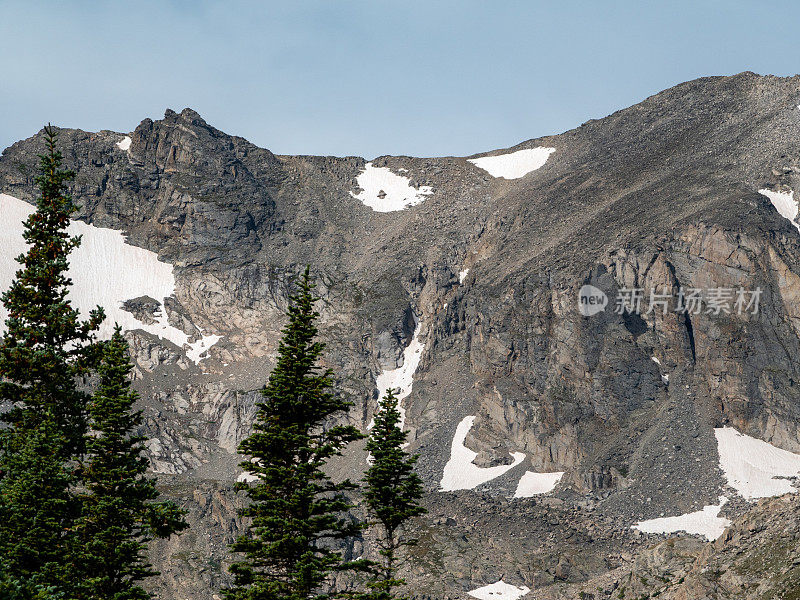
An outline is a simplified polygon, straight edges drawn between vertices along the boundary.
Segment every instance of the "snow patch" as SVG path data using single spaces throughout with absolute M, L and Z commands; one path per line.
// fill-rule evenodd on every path
M 425 200 L 425 196 L 434 193 L 431 186 L 421 186 L 417 189 L 411 186 L 409 177 L 395 174 L 388 167 L 376 167 L 369 161 L 362 172 L 357 177 L 358 186 L 363 190 L 357 194 L 350 192 L 351 196 L 359 200 L 365 205 L 377 212 L 389 212 L 402 210 L 407 207 L 416 205 Z
M 469 268 L 465 268 L 459 272 L 459 284 L 463 284 L 464 281 L 468 275 L 470 270 Z
M 498 477 L 522 462 L 525 457 L 524 453 L 516 452 L 511 454 L 513 460 L 512 464 L 483 468 L 473 464 L 473 460 L 477 457 L 477 453 L 471 450 L 464 445 L 465 440 L 474 423 L 476 416 L 467 416 L 458 425 L 452 442 L 450 458 L 444 469 L 440 485 L 441 491 L 451 491 L 465 489 L 471 489 Z
M 69 293 L 69 300 L 85 319 L 98 304 L 105 309 L 106 318 L 100 328 L 99 337 L 106 339 L 110 337 L 117 322 L 124 330 L 139 329 L 168 340 L 187 350 L 187 356 L 197 364 L 202 360 L 201 355 L 222 338 L 216 335 L 207 335 L 190 345 L 188 335 L 169 324 L 163 305 L 152 324 L 143 323 L 122 308 L 122 302 L 145 295 L 162 301 L 175 293 L 175 282 L 172 265 L 159 261 L 156 253 L 127 244 L 123 232 L 94 226 L 78 221 L 71 221 L 68 231 L 72 235 L 82 235 L 82 244 L 70 254 L 68 275 L 74 281 Z M 24 220 L 35 210 L 34 206 L 6 194 L 0 194 L 0 214 L 4 216 L 0 229 L 0 291 L 4 291 L 10 286 L 20 265 L 14 259 L 27 251 L 28 247 L 22 236 Z M 0 335 L 4 332 L 7 313 L 0 304 Z
M 524 586 L 520 587 L 505 583 L 502 579 L 495 583 L 481 587 L 468 592 L 469 595 L 480 600 L 517 600 L 530 592 L 529 588 Z
M 794 221 L 798 214 L 798 203 L 793 197 L 793 191 L 785 192 L 781 192 L 765 189 L 758 190 L 760 194 L 768 198 L 779 214 L 785 218 L 800 232 L 800 226 Z
M 800 476 L 800 455 L 780 449 L 766 442 L 740 433 L 734 428 L 726 427 L 714 429 L 717 441 L 720 465 L 729 485 L 733 488 L 744 498 L 751 501 L 758 498 L 776 496 L 796 491 L 788 477 Z
M 188 348 L 186 352 L 187 357 L 197 365 L 203 358 L 207 358 L 207 351 L 218 342 L 223 337 L 218 335 L 209 335 L 201 337 L 198 341 L 188 344 Z
M 250 471 L 244 471 L 238 475 L 236 480 L 237 482 L 250 483 L 259 481 L 260 479 L 258 475 Z M 250 459 L 251 463 L 255 464 L 259 460 L 254 457 Z
M 522 498 L 531 497 L 535 495 L 547 493 L 553 490 L 564 474 L 564 472 L 560 472 L 542 473 L 530 471 L 526 471 L 520 479 L 514 495 L 515 498 Z
M 120 141 L 116 144 L 119 149 L 123 151 L 128 151 L 131 145 L 132 139 L 128 136 L 126 136 Z
M 661 378 L 663 383 L 666 385 L 670 384 L 669 383 L 669 374 L 661 374 Z M 652 355 L 651 359 L 653 362 L 659 366 L 661 366 L 661 363 L 657 357 L 653 356 Z
M 515 152 L 496 156 L 491 156 L 467 160 L 496 178 L 515 179 L 520 178 L 531 172 L 540 168 L 546 163 L 551 153 L 555 152 L 555 148 L 540 147 L 536 148 L 520 150 Z
M 719 505 L 708 505 L 697 511 L 677 516 L 658 518 L 639 522 L 631 527 L 646 533 L 674 533 L 680 531 L 684 531 L 691 534 L 703 535 L 710 541 L 716 540 L 730 524 L 729 520 L 718 516 L 721 509 L 727 501 L 726 496 L 719 496 Z

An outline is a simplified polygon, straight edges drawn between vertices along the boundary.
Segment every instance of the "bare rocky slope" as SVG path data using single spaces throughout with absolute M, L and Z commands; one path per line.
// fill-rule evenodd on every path
M 222 336 L 199 363 L 187 359 L 185 349 L 143 331 L 130 330 L 152 458 L 165 492 L 190 508 L 191 532 L 153 546 L 162 576 L 154 585 L 163 598 L 211 600 L 226 580 L 226 545 L 240 527 L 231 486 L 239 474 L 236 444 L 249 431 L 257 392 L 273 365 L 289 278 L 307 263 L 318 276 L 327 363 L 336 371 L 339 390 L 355 402 L 350 421 L 366 428 L 377 402 L 377 375 L 401 366 L 415 332 L 424 349 L 405 405 L 412 451 L 419 452 L 429 514 L 414 525 L 421 541 L 407 567 L 411 594 L 432 598 L 464 598 L 466 592 L 497 581 L 531 589 L 527 598 L 647 597 L 689 598 L 796 597 L 797 498 L 789 497 L 750 502 L 735 491 L 721 469 L 715 428 L 729 427 L 789 452 L 800 453 L 800 233 L 759 190 L 800 191 L 800 79 L 742 74 L 683 83 L 629 108 L 560 135 L 532 140 L 490 156 L 539 147 L 555 148 L 543 166 L 518 179 L 494 177 L 465 158 L 380 157 L 370 163 L 406 177 L 414 189 L 432 188 L 420 203 L 399 211 L 377 213 L 354 197 L 367 161 L 358 157 L 279 156 L 215 129 L 190 109 L 143 121 L 132 134 L 61 130 L 60 145 L 77 175 L 73 189 L 81 221 L 126 232 L 129 243 L 155 252 L 175 269 L 176 293 L 166 300 L 138 297 L 125 305 L 143 320 L 163 309 L 172 324 L 196 339 L 200 330 Z M 620 288 L 677 289 L 762 289 L 758 313 L 616 312 L 612 304 Z M 668 540 L 630 528 L 639 521 L 700 511 L 722 495 L 728 498 L 720 514 L 734 523 L 715 543 L 682 533 Z M 510 453 L 525 454 L 520 462 L 475 489 L 439 491 L 457 427 L 468 415 L 476 418 L 464 441 L 480 469 L 511 465 Z M 28 201 L 34 197 L 34 172 L 41 141 L 38 135 L 8 147 L 0 159 L 0 192 Z M 524 472 L 565 472 L 553 490 L 527 498 L 513 498 Z M 578 312 L 578 290 L 589 283 L 612 298 L 608 309 L 589 318 Z M 364 452 L 356 447 L 331 468 L 354 477 L 366 466 Z M 373 552 L 368 535 L 347 549 L 355 555 Z M 129 149 L 117 146 L 128 135 Z

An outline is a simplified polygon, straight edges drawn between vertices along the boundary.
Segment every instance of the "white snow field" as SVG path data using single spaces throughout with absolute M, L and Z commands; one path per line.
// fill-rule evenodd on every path
M 120 141 L 116 144 L 119 149 L 123 151 L 125 151 L 129 150 L 132 141 L 130 137 L 126 136 Z
M 526 586 L 520 587 L 505 583 L 502 579 L 495 583 L 484 586 L 468 592 L 469 595 L 480 600 L 516 600 L 529 593 L 530 589 Z
M 517 488 L 514 495 L 515 498 L 524 498 L 531 497 L 535 495 L 547 493 L 553 490 L 564 474 L 564 472 L 558 472 L 542 473 L 531 471 L 526 471 L 519 480 Z
M 82 236 L 81 245 L 70 254 L 69 277 L 74 281 L 68 297 L 84 318 L 99 304 L 105 309 L 106 316 L 99 333 L 101 338 L 109 338 L 116 322 L 125 330 L 139 329 L 168 340 L 185 349 L 189 358 L 196 363 L 202 360 L 202 355 L 221 338 L 215 335 L 207 335 L 190 345 L 187 334 L 169 324 L 164 310 L 159 311 L 154 324 L 143 323 L 121 307 L 124 301 L 142 296 L 148 296 L 159 301 L 174 294 L 175 284 L 172 265 L 159 261 L 156 253 L 127 244 L 123 232 L 94 226 L 78 221 L 72 221 L 69 227 L 69 234 Z M 33 206 L 9 195 L 0 194 L 0 215 L 4 216 L 0 229 L 0 291 L 7 290 L 20 266 L 14 259 L 27 251 L 27 245 L 22 236 L 23 228 L 22 222 L 35 210 Z M 5 330 L 6 310 L 0 305 L 0 334 Z
M 541 167 L 546 163 L 551 153 L 555 152 L 555 148 L 540 147 L 531 149 L 525 149 L 502 155 L 485 157 L 467 160 L 496 178 L 515 179 L 520 178 Z
M 793 191 L 785 192 L 779 192 L 767 189 L 761 189 L 757 191 L 769 199 L 779 214 L 785 218 L 800 232 L 800 225 L 794 221 L 798 214 L 798 203 L 793 197 Z
M 726 427 L 714 429 L 717 441 L 720 465 L 729 485 L 733 488 L 744 498 L 751 501 L 760 498 L 780 495 L 797 491 L 787 477 L 800 476 L 800 455 L 780 449 L 766 442 L 740 433 L 734 428 Z
M 470 270 L 469 268 L 465 268 L 459 272 L 459 284 L 463 284 L 464 281 L 468 275 Z
M 718 505 L 706 505 L 701 510 L 672 517 L 663 517 L 639 522 L 631 527 L 646 533 L 671 533 L 682 531 L 692 534 L 703 535 L 710 541 L 716 540 L 730 524 L 729 520 L 718 516 L 722 507 L 727 501 L 726 497 L 720 496 Z
M 402 406 L 402 401 L 411 393 L 413 384 L 413 376 L 419 365 L 424 348 L 424 344 L 420 341 L 421 325 L 418 321 L 410 344 L 404 349 L 402 366 L 396 369 L 384 371 L 377 376 L 376 385 L 379 391 L 379 398 L 383 398 L 388 388 L 399 389 L 396 395 L 398 402 L 398 409 L 401 415 L 401 420 L 399 424 L 400 429 L 403 429 L 407 412 Z
M 467 416 L 458 425 L 452 442 L 450 458 L 445 466 L 440 484 L 440 491 L 451 491 L 465 489 L 471 489 L 498 477 L 521 463 L 525 457 L 524 453 L 516 452 L 511 454 L 513 460 L 512 464 L 483 468 L 473 464 L 473 460 L 477 457 L 477 453 L 466 447 L 464 442 L 475 420 L 475 416 Z
M 425 200 L 425 196 L 432 194 L 434 190 L 429 186 L 421 186 L 417 189 L 410 185 L 410 179 L 406 176 L 394 174 L 388 167 L 376 167 L 369 161 L 361 173 L 357 177 L 358 186 L 363 190 L 357 195 L 350 191 L 351 196 L 359 200 L 365 205 L 377 212 L 390 212 L 402 210 L 407 207 L 416 205 Z

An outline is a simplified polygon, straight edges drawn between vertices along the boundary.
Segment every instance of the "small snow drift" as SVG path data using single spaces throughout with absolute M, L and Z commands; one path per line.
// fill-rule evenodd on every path
M 473 460 L 477 457 L 477 453 L 464 446 L 464 442 L 475 420 L 475 416 L 467 416 L 458 425 L 452 442 L 450 459 L 445 466 L 440 484 L 441 491 L 451 491 L 465 489 L 471 489 L 498 477 L 519 464 L 524 460 L 525 454 L 517 452 L 511 454 L 513 460 L 512 464 L 483 468 L 473 464 Z
M 535 495 L 547 493 L 553 490 L 564 474 L 564 472 L 560 472 L 542 473 L 530 471 L 526 471 L 520 479 L 514 495 L 515 498 L 522 498 L 531 497 Z
M 95 227 L 79 221 L 72 221 L 69 227 L 69 234 L 82 236 L 81 245 L 70 254 L 69 277 L 74 281 L 68 298 L 85 319 L 97 304 L 105 309 L 106 317 L 99 332 L 101 338 L 109 338 L 116 322 L 125 330 L 139 329 L 168 340 L 187 350 L 187 356 L 196 363 L 202 360 L 201 355 L 222 338 L 215 335 L 202 336 L 200 340 L 190 344 L 188 335 L 168 323 L 167 315 L 163 309 L 158 313 L 155 323 L 144 323 L 122 308 L 123 301 L 145 296 L 161 300 L 174 294 L 175 284 L 172 265 L 159 261 L 156 253 L 127 244 L 121 231 Z M 14 259 L 27 251 L 27 245 L 22 236 L 24 220 L 35 210 L 32 205 L 5 194 L 0 194 L 0 214 L 4 215 L 0 229 L 0 291 L 4 291 L 10 286 L 20 265 Z M 0 335 L 5 331 L 6 310 L 0 305 Z
M 125 151 L 129 150 L 132 141 L 130 137 L 126 136 L 120 141 L 116 144 L 119 149 L 123 151 Z
M 758 192 L 769 199 L 779 214 L 785 218 L 800 232 L 800 225 L 794 221 L 798 214 L 798 203 L 793 197 L 793 191 L 785 192 L 779 192 L 767 189 L 760 189 Z
M 720 465 L 729 485 L 733 488 L 744 498 L 751 501 L 764 497 L 776 496 L 797 491 L 786 478 L 800 476 L 800 455 L 780 449 L 766 442 L 740 433 L 734 428 L 726 427 L 714 429 L 718 445 Z
M 495 156 L 491 156 L 467 160 L 496 178 L 515 179 L 520 178 L 541 167 L 546 163 L 551 153 L 555 152 L 555 148 L 540 147 L 536 148 L 520 150 L 512 153 Z
M 382 372 L 376 379 L 376 383 L 379 393 L 379 399 L 383 398 L 389 388 L 400 389 L 396 394 L 401 420 L 399 424 L 400 430 L 404 427 L 406 412 L 401 405 L 402 401 L 411 393 L 413 384 L 413 376 L 419 364 L 425 346 L 420 342 L 421 325 L 418 321 L 411 341 L 403 353 L 403 364 L 399 368 Z
M 206 357 L 202 356 L 223 337 L 216 335 L 202 336 L 199 340 L 192 343 L 188 343 L 188 348 L 186 352 L 187 357 L 196 364 L 197 364 Z
M 484 586 L 468 592 L 469 595 L 480 600 L 516 600 L 529 593 L 530 589 L 525 586 L 519 587 L 505 583 L 502 579 L 495 583 Z
M 703 535 L 710 541 L 716 540 L 730 524 L 729 520 L 718 516 L 721 509 L 727 501 L 727 497 L 719 496 L 719 505 L 708 505 L 697 511 L 678 516 L 658 518 L 639 522 L 631 527 L 646 533 L 672 533 L 682 531 L 692 534 Z
M 236 482 L 239 483 L 250 483 L 254 482 L 259 481 L 259 477 L 256 475 L 249 472 L 243 472 L 238 475 Z
M 463 284 L 464 281 L 468 275 L 470 270 L 469 268 L 465 268 L 459 272 L 459 284 Z
M 669 374 L 661 374 L 661 378 L 663 383 L 666 385 L 670 384 L 669 383 Z M 651 359 L 653 362 L 659 366 L 661 366 L 661 363 L 657 357 L 653 356 L 652 355 Z
M 406 176 L 394 174 L 388 167 L 375 167 L 369 161 L 362 172 L 357 178 L 358 186 L 363 190 L 357 194 L 350 192 L 351 196 L 359 200 L 365 205 L 377 212 L 390 212 L 402 210 L 407 207 L 416 205 L 425 200 L 425 196 L 432 194 L 434 190 L 429 186 L 421 186 L 417 189 L 410 185 L 410 179 Z

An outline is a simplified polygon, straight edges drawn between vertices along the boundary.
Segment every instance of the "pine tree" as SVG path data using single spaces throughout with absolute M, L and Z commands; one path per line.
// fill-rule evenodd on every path
M 35 212 L 24 222 L 24 238 L 29 245 L 28 251 L 17 259 L 21 266 L 9 290 L 0 297 L 9 315 L 6 321 L 6 331 L 0 342 L 0 404 L 10 408 L 0 416 L 4 426 L 0 431 L 0 557 L 0 585 L 16 587 L 21 598 L 56 597 L 57 591 L 67 592 L 71 562 L 67 557 L 68 535 L 80 506 L 69 489 L 75 481 L 74 458 L 82 454 L 86 421 L 87 394 L 79 388 L 80 378 L 87 375 L 96 358 L 94 333 L 104 316 L 101 309 L 93 310 L 88 320 L 82 322 L 67 298 L 70 280 L 67 276 L 68 254 L 81 243 L 79 237 L 70 237 L 67 231 L 70 215 L 76 208 L 65 189 L 73 174 L 61 168 L 62 155 L 56 150 L 56 130 L 49 126 L 45 128 L 46 154 L 40 156 L 40 173 L 37 179 L 40 191 Z
M 157 574 L 148 562 L 145 552 L 147 542 L 155 537 L 166 537 L 188 527 L 183 518 L 184 512 L 171 502 L 154 502 L 159 495 L 154 480 L 145 476 L 149 462 L 142 454 L 144 437 L 135 433 L 141 425 L 141 412 L 133 409 L 138 394 L 131 389 L 129 375 L 132 369 L 127 344 L 118 325 L 111 339 L 102 344 L 102 356 L 97 371 L 100 380 L 88 407 L 90 431 L 86 439 L 87 456 L 79 470 L 84 491 L 81 495 L 82 513 L 76 527 L 74 558 L 79 576 L 79 597 L 86 600 L 146 600 L 152 596 L 137 583 Z
M 364 501 L 380 530 L 380 553 L 383 559 L 369 584 L 371 592 L 366 596 L 372 600 L 390 600 L 394 598 L 393 589 L 406 582 L 397 576 L 398 552 L 401 548 L 414 544 L 416 540 L 403 538 L 402 533 L 408 520 L 427 511 L 419 504 L 423 491 L 421 478 L 413 471 L 419 455 L 409 455 L 403 448 L 408 434 L 400 428 L 401 415 L 398 408 L 398 403 L 393 390 L 389 389 L 381 400 L 366 447 L 373 459 L 365 474 Z
M 359 562 L 345 562 L 334 543 L 357 534 L 360 525 L 347 519 L 343 513 L 352 507 L 345 494 L 356 487 L 349 481 L 334 483 L 322 470 L 328 460 L 342 451 L 346 444 L 363 436 L 354 426 L 330 424 L 331 419 L 341 415 L 351 404 L 333 392 L 332 370 L 323 370 L 317 364 L 325 346 L 315 339 L 317 335 L 314 287 L 307 267 L 290 298 L 288 310 L 289 323 L 283 330 L 277 363 L 262 394 L 252 434 L 240 444 L 239 452 L 250 458 L 240 465 L 258 478 L 254 484 L 238 484 L 249 495 L 250 503 L 240 514 L 252 520 L 247 532 L 230 547 L 246 556 L 244 560 L 231 566 L 235 585 L 223 593 L 228 600 L 295 600 L 324 599 L 328 596 L 323 588 L 331 572 L 356 568 Z

